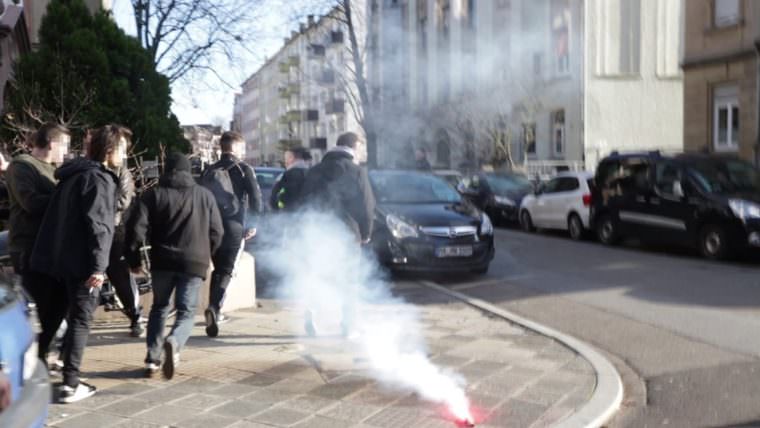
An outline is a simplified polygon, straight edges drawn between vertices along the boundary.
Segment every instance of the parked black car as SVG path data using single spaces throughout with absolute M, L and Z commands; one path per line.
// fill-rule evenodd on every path
M 269 210 L 269 204 L 271 193 L 275 183 L 284 172 L 284 168 L 270 167 L 255 167 L 254 169 L 258 183 L 262 193 L 262 199 L 265 210 Z
M 478 173 L 465 178 L 458 187 L 458 191 L 480 209 L 487 213 L 495 223 L 509 222 L 515 224 L 518 220 L 519 210 L 522 199 L 533 191 L 533 184 L 523 175 L 507 173 Z
M 636 237 L 649 242 L 658 242 L 697 247 L 705 257 L 712 259 L 725 259 L 748 247 L 760 247 L 760 172 L 752 165 L 736 158 L 713 155 L 689 154 L 666 156 L 654 152 L 643 154 L 612 154 L 599 164 L 595 178 L 596 187 L 592 196 L 592 219 L 598 238 L 602 243 L 610 245 L 625 237 Z
M 381 262 L 394 271 L 461 272 L 486 273 L 494 256 L 493 227 L 488 216 L 460 196 L 444 179 L 428 174 L 410 171 L 371 171 L 370 178 L 377 201 L 377 209 L 372 244 Z

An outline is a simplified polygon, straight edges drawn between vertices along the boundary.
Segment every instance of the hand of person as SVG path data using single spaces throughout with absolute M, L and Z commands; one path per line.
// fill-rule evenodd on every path
M 364 239 L 360 241 L 362 245 L 366 245 L 370 243 L 371 242 L 371 238 L 368 238 Z
M 103 284 L 105 279 L 105 275 L 101 273 L 93 273 L 88 279 L 86 283 L 86 286 L 90 288 L 97 287 L 101 287 Z
M 244 240 L 249 240 L 256 236 L 257 230 L 256 228 L 251 228 L 247 230 L 244 236 Z

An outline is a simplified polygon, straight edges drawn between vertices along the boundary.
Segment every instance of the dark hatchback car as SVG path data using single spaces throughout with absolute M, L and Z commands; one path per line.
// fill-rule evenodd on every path
M 523 198 L 533 192 L 534 186 L 524 175 L 505 173 L 478 173 L 465 178 L 458 187 L 458 191 L 480 209 L 487 213 L 495 223 L 514 223 L 518 221 L 519 209 Z
M 262 193 L 262 199 L 265 211 L 270 209 L 269 203 L 272 189 L 279 178 L 285 171 L 283 168 L 271 167 L 255 167 L 254 169 L 258 183 Z
M 370 178 L 377 201 L 377 209 L 372 244 L 381 262 L 393 271 L 458 272 L 486 273 L 494 256 L 493 227 L 488 216 L 460 196 L 444 179 L 428 174 L 409 171 L 371 171 Z
M 708 259 L 725 259 L 748 247 L 760 247 L 760 172 L 752 165 L 736 158 L 711 155 L 687 154 L 667 156 L 654 152 L 645 154 L 613 154 L 602 161 L 598 167 L 595 179 L 596 187 L 592 196 L 592 220 L 599 240 L 605 244 L 613 244 L 624 237 L 636 237 L 648 242 L 658 242 L 695 247 Z

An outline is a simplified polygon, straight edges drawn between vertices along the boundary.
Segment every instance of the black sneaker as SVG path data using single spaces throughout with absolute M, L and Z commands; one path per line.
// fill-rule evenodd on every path
M 145 330 L 141 323 L 139 319 L 136 319 L 131 322 L 130 329 L 130 333 L 129 333 L 131 337 L 138 338 L 142 336 Z
M 154 375 L 158 373 L 160 369 L 160 365 L 153 363 L 146 363 L 145 367 L 144 372 L 146 378 L 150 378 L 154 377 Z
M 65 385 L 61 386 L 59 392 L 59 401 L 62 403 L 73 403 L 93 396 L 96 392 L 96 387 L 80 381 L 76 388 Z
M 171 380 L 174 376 L 176 367 L 179 362 L 179 356 L 178 347 L 175 337 L 169 336 L 166 340 L 164 344 L 164 362 L 162 366 L 163 375 L 167 380 Z
M 217 313 L 211 308 L 207 308 L 204 313 L 206 324 L 206 328 L 205 330 L 208 337 L 214 338 L 218 336 L 219 332 L 218 322 L 217 317 Z

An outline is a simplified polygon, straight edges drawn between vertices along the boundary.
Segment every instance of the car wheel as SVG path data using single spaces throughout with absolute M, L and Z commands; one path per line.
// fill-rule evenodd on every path
M 598 219 L 596 226 L 596 231 L 597 237 L 602 244 L 607 245 L 614 245 L 618 242 L 620 238 L 617 224 L 611 215 L 604 215 Z
M 581 218 L 576 214 L 571 214 L 568 220 L 568 229 L 571 239 L 578 241 L 583 239 L 585 234 L 585 230 Z
M 699 243 L 700 251 L 704 257 L 713 260 L 727 260 L 732 254 L 728 234 L 723 227 L 716 225 L 707 225 L 701 229 Z
M 535 230 L 530 213 L 526 210 L 522 210 L 520 214 L 519 219 L 520 225 L 522 229 L 526 232 L 532 232 Z

